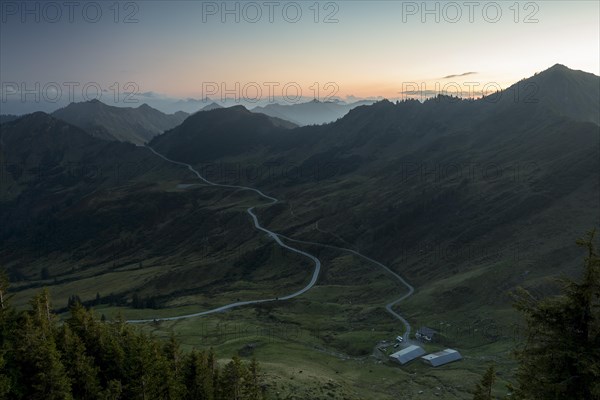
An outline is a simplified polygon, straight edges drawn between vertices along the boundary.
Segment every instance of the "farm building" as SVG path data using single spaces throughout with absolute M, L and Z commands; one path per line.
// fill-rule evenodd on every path
M 402 350 L 397 352 L 390 355 L 390 359 L 399 363 L 403 365 L 407 363 L 416 358 L 425 354 L 425 350 L 420 347 L 415 345 L 411 345 Z
M 437 332 L 434 330 L 430 328 L 426 327 L 422 327 L 415 333 L 415 337 L 423 342 L 432 342 Z
M 462 358 L 461 354 L 457 351 L 452 349 L 446 349 L 439 352 L 434 353 L 426 355 L 421 357 L 424 361 L 426 363 L 434 367 L 440 366 L 451 362 L 461 360 Z

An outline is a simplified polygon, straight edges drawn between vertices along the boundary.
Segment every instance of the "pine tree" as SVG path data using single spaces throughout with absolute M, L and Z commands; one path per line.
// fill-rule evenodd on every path
M 260 382 L 260 372 L 258 363 L 254 357 L 248 366 L 247 377 L 244 383 L 244 387 L 243 391 L 244 395 L 244 399 L 249 400 L 262 400 L 263 398 Z
M 212 400 L 218 398 L 218 387 L 220 376 L 220 371 L 216 360 L 216 356 L 213 348 L 210 348 L 206 356 L 206 365 L 207 371 L 203 381 L 203 389 L 207 396 L 207 399 Z
M 0 399 L 8 399 L 13 386 L 13 380 L 8 370 L 15 366 L 10 363 L 14 357 L 14 332 L 17 327 L 15 310 L 10 306 L 8 293 L 9 283 L 8 277 L 5 273 L 4 270 L 0 269 Z
M 106 388 L 101 394 L 99 398 L 103 400 L 118 400 L 122 398 L 121 395 L 123 390 L 122 385 L 120 381 L 115 379 L 116 380 L 111 380 L 107 383 Z
M 165 357 L 166 378 L 164 381 L 164 386 L 162 391 L 165 399 L 171 400 L 183 398 L 185 391 L 185 387 L 183 384 L 183 357 L 178 343 L 174 335 L 172 334 L 169 340 L 165 345 L 163 350 Z
M 38 331 L 46 338 L 52 338 L 54 334 L 54 328 L 57 318 L 53 313 L 48 289 L 44 289 L 39 294 L 35 295 L 30 302 L 31 310 L 29 314 L 31 317 Z
M 0 310 L 4 310 L 9 307 L 8 306 L 8 298 L 9 298 L 8 294 L 9 282 L 8 277 L 3 269 L 0 269 Z
M 184 376 L 184 384 L 187 389 L 185 398 L 190 400 L 207 398 L 207 394 L 205 390 L 203 377 L 205 377 L 206 371 L 205 355 L 194 349 L 189 355 L 186 360 Z
M 239 357 L 234 356 L 230 362 L 224 367 L 220 379 L 220 394 L 224 399 L 237 400 L 242 400 L 242 395 L 243 381 L 246 377 L 246 370 Z
M 32 400 L 65 400 L 72 399 L 71 390 L 71 384 L 61 360 L 60 354 L 56 347 L 53 335 L 53 327 L 47 322 L 53 320 L 45 314 L 47 304 L 42 299 L 47 299 L 43 294 L 36 298 L 33 303 L 35 308 L 29 313 L 24 315 L 22 319 L 22 325 L 17 338 L 16 359 L 19 360 L 17 366 L 21 380 L 21 390 L 25 398 Z
M 6 367 L 6 362 L 4 358 L 4 351 L 0 351 L 0 399 L 8 399 L 12 384 L 10 376 L 5 372 L 7 372 Z
M 495 367 L 492 363 L 488 368 L 482 378 L 481 382 L 476 385 L 475 391 L 474 395 L 473 400 L 492 400 L 492 388 L 494 383 L 496 379 L 495 371 Z
M 519 290 L 515 307 L 524 315 L 527 326 L 527 342 L 515 352 L 519 365 L 516 377 L 515 398 L 531 400 L 543 399 L 568 400 L 576 399 L 587 400 L 600 399 L 600 260 L 593 245 L 595 231 L 589 233 L 587 239 L 576 242 L 587 249 L 583 279 L 581 284 L 570 280 L 563 281 L 563 293 L 559 296 L 539 300 L 523 289 Z
M 68 300 L 67 307 L 69 309 L 79 304 L 80 305 L 83 303 L 78 295 L 71 295 Z
M 62 356 L 62 359 L 71 382 L 71 391 L 75 399 L 88 400 L 97 399 L 101 389 L 98 377 L 98 369 L 94 364 L 94 358 L 87 355 L 85 347 L 81 339 L 73 332 L 68 324 L 64 324 L 61 329 L 58 336 L 58 346 Z

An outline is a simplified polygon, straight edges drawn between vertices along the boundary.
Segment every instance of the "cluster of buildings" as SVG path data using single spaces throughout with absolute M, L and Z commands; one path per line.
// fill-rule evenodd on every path
M 420 357 L 422 361 L 431 366 L 436 367 L 463 359 L 461 355 L 457 350 L 447 348 L 441 351 L 429 354 L 421 347 L 417 345 L 411 345 L 403 349 L 390 355 L 390 359 L 403 365 L 415 359 Z M 417 339 L 423 342 L 431 342 L 433 339 L 436 332 L 428 328 L 424 327 L 419 329 L 415 335 Z
M 457 350 L 451 349 L 446 349 L 438 352 L 425 355 L 425 350 L 421 347 L 416 345 L 412 345 L 390 355 L 390 359 L 397 362 L 402 365 L 403 365 L 419 357 L 428 365 L 435 367 L 447 364 L 456 361 L 463 359 L 461 355 Z

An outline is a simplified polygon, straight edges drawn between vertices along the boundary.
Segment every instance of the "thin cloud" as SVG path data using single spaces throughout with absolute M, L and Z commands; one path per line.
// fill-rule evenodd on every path
M 451 75 L 449 75 L 442 78 L 440 79 L 449 79 L 458 77 L 462 77 L 476 74 L 479 72 L 464 72 L 466 73 Z

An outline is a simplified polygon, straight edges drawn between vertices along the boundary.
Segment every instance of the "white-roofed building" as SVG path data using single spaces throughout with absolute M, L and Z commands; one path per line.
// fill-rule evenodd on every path
M 446 349 L 439 352 L 434 353 L 426 355 L 421 357 L 424 361 L 426 363 L 434 367 L 440 366 L 451 362 L 461 360 L 462 358 L 461 354 L 456 350 L 450 349 Z
M 411 345 L 397 352 L 390 355 L 390 359 L 403 365 L 425 354 L 425 350 L 419 346 Z

